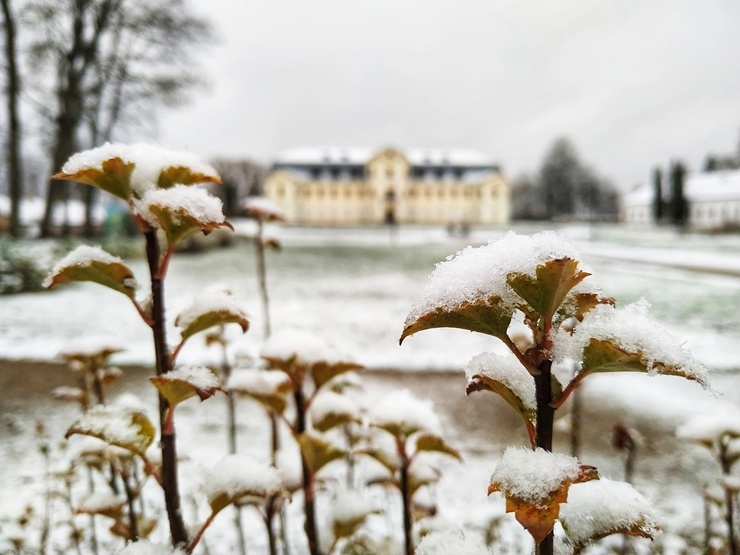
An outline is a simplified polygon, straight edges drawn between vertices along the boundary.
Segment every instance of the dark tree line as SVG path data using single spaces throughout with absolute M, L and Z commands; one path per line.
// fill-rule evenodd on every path
M 523 175 L 514 181 L 512 189 L 512 218 L 517 219 L 556 220 L 582 220 L 587 221 L 616 220 L 619 209 L 619 194 L 611 183 L 599 175 L 581 160 L 577 151 L 571 142 L 566 138 L 557 138 L 546 154 L 536 175 Z
M 47 152 L 51 176 L 75 151 L 126 138 L 135 130 L 149 132 L 155 130 L 157 108 L 181 104 L 196 85 L 204 81 L 195 61 L 196 50 L 212 40 L 212 31 L 207 21 L 190 13 L 183 0 L 2 0 L 5 37 L 4 60 L 9 129 L 5 151 L 9 176 L 20 168 L 20 153 L 14 165 L 12 161 L 13 144 L 17 150 L 21 145 L 20 129 L 13 130 L 10 102 L 17 103 L 21 91 L 36 115 L 33 126 L 24 127 L 37 129 Z M 84 198 L 87 207 L 85 233 L 92 234 L 92 207 L 95 200 L 95 188 L 85 187 L 83 195 L 73 183 L 51 183 L 47 190 L 45 212 L 41 227 L 41 236 L 69 232 L 69 221 L 59 230 L 54 228 L 53 216 L 55 207 L 73 196 Z M 11 180 L 11 197 L 21 194 Z M 17 77 L 18 73 L 27 76 L 22 89 Z M 12 79 L 11 68 L 16 68 L 16 81 Z

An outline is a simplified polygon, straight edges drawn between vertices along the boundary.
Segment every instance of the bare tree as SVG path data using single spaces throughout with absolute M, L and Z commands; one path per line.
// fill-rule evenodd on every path
M 52 82 L 39 82 L 38 87 L 54 90 L 55 104 L 41 110 L 50 129 L 50 158 L 55 172 L 77 149 L 92 147 L 114 138 L 118 130 L 125 132 L 156 121 L 156 108 L 162 105 L 174 105 L 185 100 L 187 91 L 200 80 L 193 61 L 194 50 L 212 37 L 207 21 L 190 14 L 183 0 L 30 0 L 26 15 L 27 23 L 40 31 L 31 45 L 30 61 L 36 75 L 54 75 Z M 46 237 L 52 233 L 51 216 L 56 203 L 69 197 L 68 184 L 54 183 L 49 187 L 41 234 Z M 86 199 L 92 207 L 93 196 Z
M 214 190 L 214 194 L 221 196 L 224 203 L 224 210 L 227 215 L 233 215 L 238 214 L 240 201 L 248 196 L 260 196 L 262 192 L 262 187 L 266 173 L 266 167 L 252 160 L 246 159 L 233 159 L 219 158 L 210 162 L 222 178 L 223 185 Z
M 21 90 L 21 86 L 18 67 L 17 41 L 16 36 L 17 30 L 16 17 L 11 4 L 11 0 L 0 0 L 4 19 L 5 43 L 6 92 L 8 125 L 7 136 L 7 158 L 10 205 L 10 214 L 9 231 L 12 236 L 19 237 L 21 233 L 20 224 L 20 205 L 23 193 L 22 159 L 21 148 L 21 132 L 18 103 Z

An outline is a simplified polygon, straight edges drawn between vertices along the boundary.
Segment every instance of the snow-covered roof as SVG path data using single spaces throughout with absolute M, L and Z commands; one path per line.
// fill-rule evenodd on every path
M 684 187 L 684 195 L 690 202 L 725 201 L 740 201 L 740 170 L 722 170 L 724 171 L 694 173 L 687 176 Z M 623 196 L 623 205 L 627 207 L 634 206 L 643 206 L 652 204 L 653 200 L 654 190 L 652 183 L 643 183 Z M 663 185 L 663 196 L 667 199 L 670 195 L 669 185 Z
M 294 148 L 284 151 L 275 158 L 275 165 L 364 165 L 382 149 L 363 147 L 345 147 L 318 146 Z M 409 161 L 414 166 L 441 166 L 445 165 L 467 167 L 497 167 L 497 162 L 490 154 L 472 149 L 422 148 L 412 148 L 408 149 L 398 149 Z

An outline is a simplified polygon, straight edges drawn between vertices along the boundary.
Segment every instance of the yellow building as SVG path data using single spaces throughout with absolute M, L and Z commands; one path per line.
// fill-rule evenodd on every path
M 417 149 L 403 150 L 388 148 L 378 151 L 360 148 L 318 148 L 289 149 L 277 158 L 265 182 L 263 194 L 283 209 L 287 223 L 299 225 L 345 226 L 387 223 L 443 225 L 500 225 L 508 222 L 510 211 L 510 189 L 497 164 L 488 155 L 476 151 L 449 149 Z

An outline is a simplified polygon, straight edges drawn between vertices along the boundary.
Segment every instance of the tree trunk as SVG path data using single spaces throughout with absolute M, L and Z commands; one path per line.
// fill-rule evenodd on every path
M 5 25 L 5 44 L 7 87 L 8 132 L 7 157 L 9 176 L 10 210 L 10 234 L 14 237 L 21 236 L 20 215 L 20 205 L 23 194 L 21 145 L 21 131 L 18 113 L 18 100 L 21 85 L 17 65 L 16 32 L 15 18 L 10 5 L 11 0 L 2 0 L 1 2 Z

